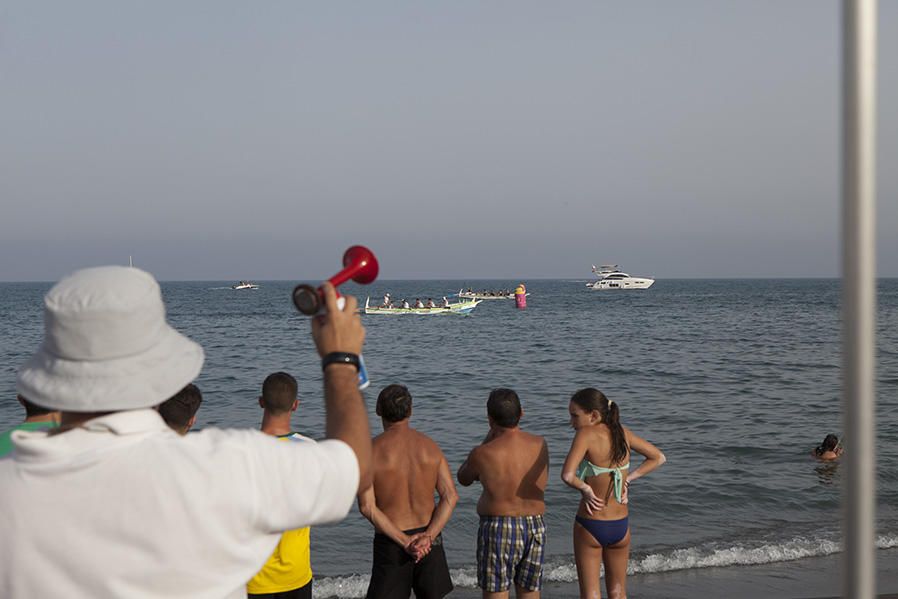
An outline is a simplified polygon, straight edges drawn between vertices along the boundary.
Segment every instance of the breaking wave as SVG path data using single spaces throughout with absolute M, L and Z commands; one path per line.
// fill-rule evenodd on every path
M 750 544 L 733 544 L 725 545 L 716 543 L 645 554 L 634 554 L 631 558 L 627 572 L 632 575 L 691 569 L 769 564 L 830 555 L 840 551 L 841 547 L 837 540 L 830 538 L 799 537 L 778 543 Z M 313 589 L 315 599 L 334 597 L 342 599 L 365 597 L 369 576 L 356 574 L 348 576 L 316 578 Z M 550 558 L 546 566 L 546 581 L 559 583 L 575 583 L 577 579 L 576 568 L 572 558 Z M 473 566 L 451 570 L 452 580 L 457 587 L 476 588 L 476 572 Z M 885 534 L 877 537 L 877 548 L 888 549 L 898 547 L 898 534 Z

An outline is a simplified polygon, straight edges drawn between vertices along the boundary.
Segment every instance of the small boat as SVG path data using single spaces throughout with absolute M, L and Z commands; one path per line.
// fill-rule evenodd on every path
M 597 281 L 587 284 L 586 287 L 593 290 L 614 290 L 637 289 L 648 289 L 654 284 L 655 280 L 651 278 L 635 277 L 620 271 L 618 265 L 603 265 L 598 268 L 592 264 L 592 272 L 600 278 Z
M 252 289 L 259 289 L 259 286 L 253 283 L 246 281 L 240 281 L 239 283 L 231 286 L 231 289 L 237 290 Z
M 498 291 L 470 291 L 459 290 L 457 297 L 466 299 L 487 300 L 515 299 L 515 292 L 506 290 Z M 530 296 L 529 291 L 524 296 Z
M 451 303 L 447 306 L 439 306 L 430 308 L 426 307 L 412 307 L 406 308 L 396 307 L 370 306 L 370 297 L 366 299 L 364 314 L 409 315 L 407 314 L 425 315 L 448 314 L 469 314 L 482 300 L 473 300 Z

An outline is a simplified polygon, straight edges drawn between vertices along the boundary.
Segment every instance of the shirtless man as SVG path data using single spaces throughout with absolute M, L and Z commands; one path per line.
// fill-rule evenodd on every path
M 407 387 L 393 384 L 384 388 L 377 398 L 376 413 L 381 417 L 384 432 L 373 440 L 374 483 L 359 495 L 359 510 L 375 527 L 372 574 L 367 593 L 367 599 L 393 598 L 408 599 L 413 589 L 417 599 L 440 599 L 453 590 L 440 533 L 449 519 L 458 499 L 448 464 L 438 445 L 429 437 L 408 426 L 412 410 L 412 399 Z M 439 502 L 434 506 L 434 490 L 439 494 Z
M 548 477 L 548 447 L 542 437 L 522 431 L 518 425 L 523 413 L 518 396 L 513 390 L 499 388 L 491 392 L 486 406 L 490 429 L 482 443 L 473 449 L 457 473 L 458 482 L 465 487 L 479 480 L 483 488 L 477 507 L 480 518 L 477 542 L 477 577 L 484 599 L 507 598 L 513 581 L 518 599 L 538 599 L 540 595 L 546 533 L 542 516 L 545 510 L 544 495 Z

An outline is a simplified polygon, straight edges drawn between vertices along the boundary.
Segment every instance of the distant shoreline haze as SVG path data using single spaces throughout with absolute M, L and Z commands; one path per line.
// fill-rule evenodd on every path
M 356 289 L 364 289 L 384 283 L 397 282 L 413 282 L 418 281 L 456 283 L 525 283 L 532 281 L 555 281 L 567 283 L 593 282 L 596 278 L 571 276 L 567 277 L 535 277 L 500 277 L 454 278 L 427 277 L 411 278 L 379 278 L 370 285 L 362 286 L 351 284 Z M 840 276 L 736 276 L 722 277 L 716 276 L 676 277 L 653 276 L 657 285 L 666 281 L 775 281 L 781 280 L 826 281 L 841 280 Z M 241 281 L 248 281 L 258 284 L 266 283 L 303 282 L 321 282 L 328 279 L 331 275 L 321 277 L 279 278 L 259 279 L 245 276 L 232 279 L 196 279 L 182 278 L 160 279 L 160 283 L 198 283 L 235 284 Z M 57 280 L 0 280 L 0 284 L 54 284 Z M 647 290 L 608 290 L 595 293 L 651 293 L 652 289 Z M 876 281 L 895 280 L 898 276 L 878 276 Z M 634 276 L 639 276 L 635 273 L 628 273 Z

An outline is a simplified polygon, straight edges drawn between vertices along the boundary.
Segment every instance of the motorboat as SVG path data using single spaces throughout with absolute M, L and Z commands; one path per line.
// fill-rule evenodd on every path
M 246 281 L 240 281 L 239 283 L 231 286 L 231 289 L 237 290 L 254 289 L 259 289 L 259 285 Z
M 618 265 L 601 265 L 599 268 L 592 264 L 592 272 L 598 276 L 598 280 L 587 284 L 586 287 L 595 290 L 614 290 L 637 289 L 648 289 L 654 284 L 655 280 L 651 278 L 639 277 L 635 277 L 619 270 Z
M 370 297 L 365 299 L 364 314 L 405 315 L 413 314 L 418 315 L 457 314 L 468 314 L 483 300 L 472 300 L 450 303 L 444 306 L 426 307 L 409 307 L 409 308 L 389 306 L 370 306 Z

